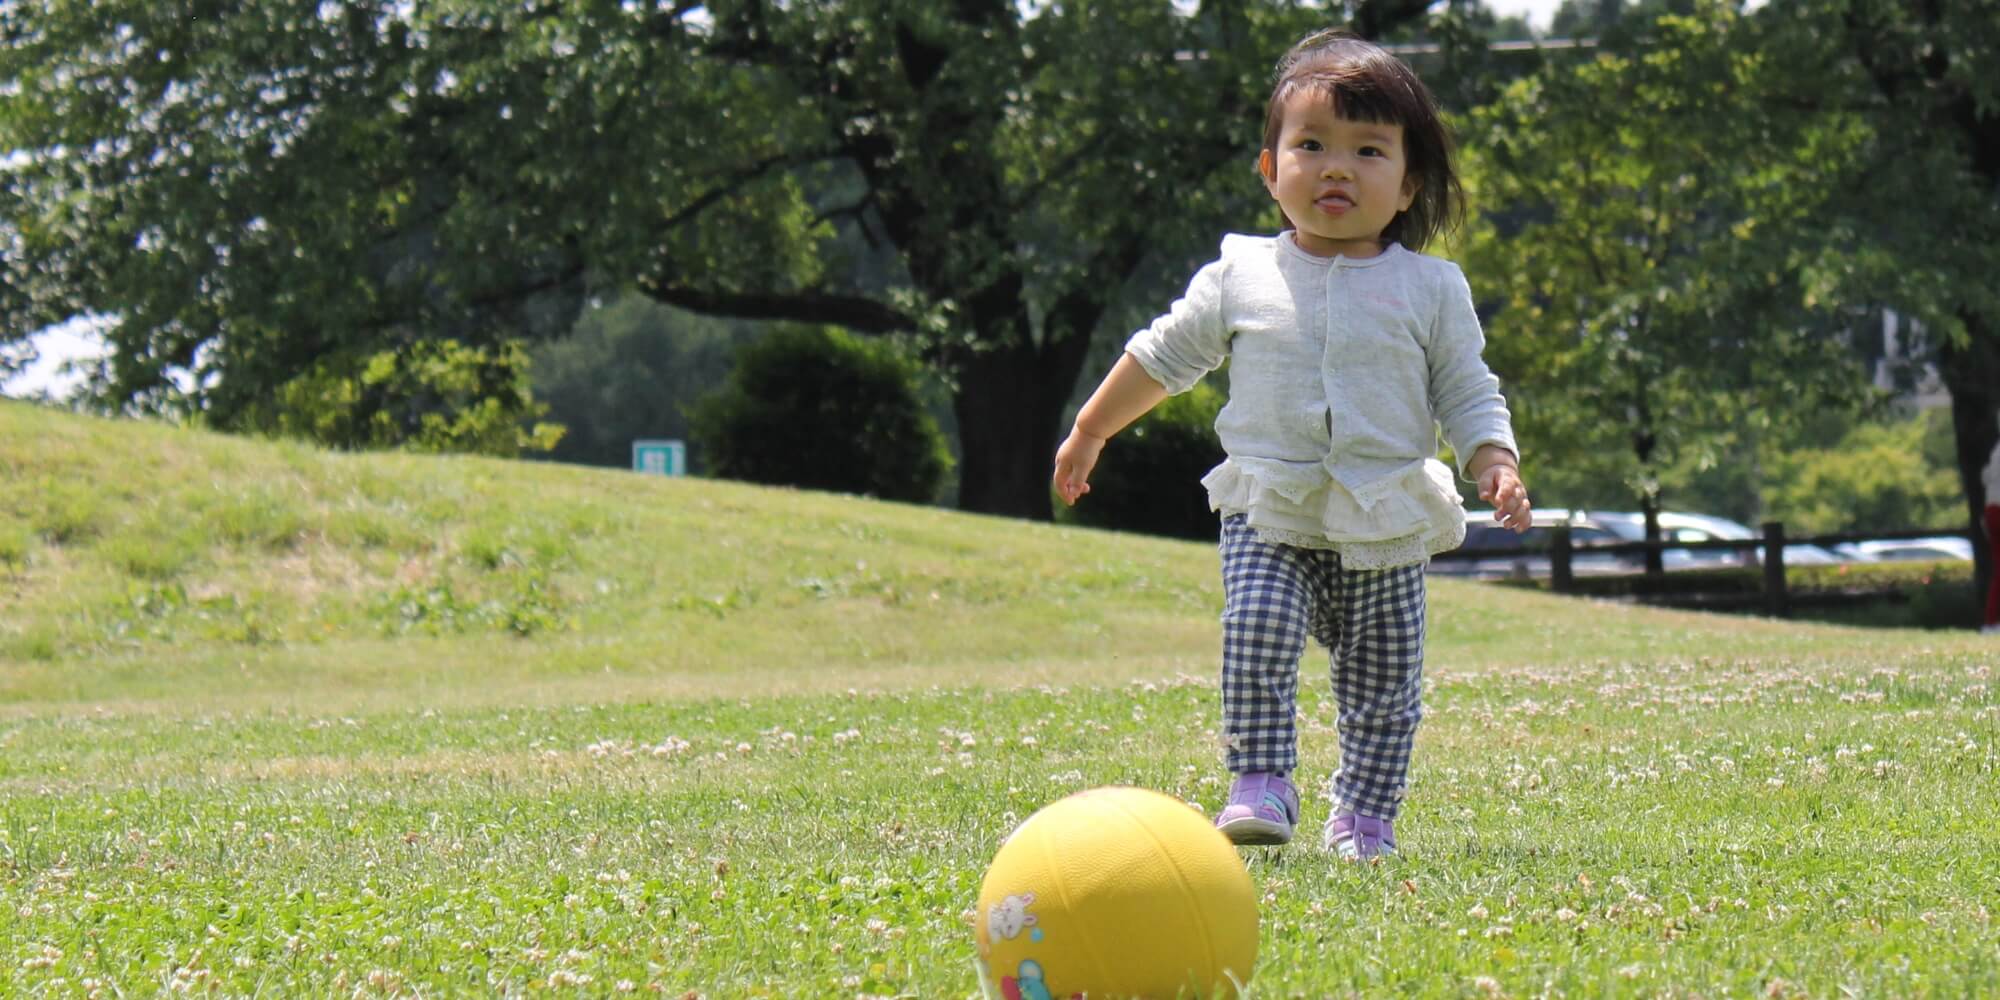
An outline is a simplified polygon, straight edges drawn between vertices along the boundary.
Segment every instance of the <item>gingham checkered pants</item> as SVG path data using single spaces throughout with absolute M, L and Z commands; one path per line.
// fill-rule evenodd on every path
M 1308 636 L 1329 649 L 1333 692 L 1337 701 L 1340 765 L 1331 783 L 1335 811 L 1395 819 L 1405 790 L 1415 732 L 1421 717 L 1421 673 L 1425 626 L 1425 566 L 1421 564 L 1376 571 L 1344 570 L 1338 553 L 1263 542 L 1240 514 L 1223 519 L 1220 547 L 1224 586 L 1222 700 L 1226 766 L 1234 773 L 1295 770 L 1298 760 L 1295 721 L 1299 664 Z

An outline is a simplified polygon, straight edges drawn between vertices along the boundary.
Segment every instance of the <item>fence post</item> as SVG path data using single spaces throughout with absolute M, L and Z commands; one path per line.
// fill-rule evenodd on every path
M 1770 617 L 1788 617 L 1789 607 L 1783 554 L 1785 533 L 1782 522 L 1767 521 L 1762 524 L 1764 543 L 1764 591 L 1766 611 Z
M 1560 523 L 1551 528 L 1551 585 L 1553 592 L 1560 594 L 1570 592 L 1573 588 L 1572 559 L 1572 537 L 1570 524 Z
M 1647 531 L 1644 536 L 1647 547 L 1644 552 L 1644 575 L 1650 579 L 1658 579 L 1664 575 L 1664 551 L 1666 539 L 1665 531 L 1660 530 L 1656 516 L 1647 520 Z

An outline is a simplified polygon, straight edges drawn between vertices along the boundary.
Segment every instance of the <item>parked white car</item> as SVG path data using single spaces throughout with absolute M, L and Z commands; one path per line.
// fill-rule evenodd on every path
M 1662 541 L 1697 542 L 1715 540 L 1754 540 L 1761 537 L 1761 533 L 1737 522 L 1720 517 L 1676 511 L 1661 511 L 1658 516 Z M 1711 567 L 1762 563 L 1762 546 L 1737 550 L 1663 550 L 1662 565 L 1667 569 Z M 1856 561 L 1870 561 L 1873 557 L 1862 553 L 1847 557 L 1818 545 L 1789 543 L 1784 547 L 1786 565 L 1826 564 Z M 1645 533 L 1644 516 L 1642 512 L 1591 512 L 1591 519 L 1629 541 L 1643 541 Z
M 1628 572 L 1635 566 L 1632 558 L 1586 551 L 1594 546 L 1619 543 L 1620 537 L 1583 512 L 1536 508 L 1531 513 L 1532 525 L 1525 534 L 1517 534 L 1494 521 L 1492 509 L 1470 509 L 1466 510 L 1467 537 L 1459 548 L 1434 558 L 1428 571 L 1434 575 L 1475 577 L 1480 579 L 1547 577 L 1552 572 L 1550 562 L 1551 528 L 1565 522 L 1571 527 L 1572 571 L 1577 575 Z M 1453 555 L 1463 550 L 1480 551 L 1488 554 L 1474 558 Z
M 1941 536 L 1921 539 L 1867 541 L 1852 543 L 1845 547 L 1872 561 L 1972 561 L 1974 557 L 1969 539 L 1952 536 Z

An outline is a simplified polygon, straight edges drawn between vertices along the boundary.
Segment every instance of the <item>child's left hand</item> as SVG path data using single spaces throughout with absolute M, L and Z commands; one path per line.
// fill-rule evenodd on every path
M 1516 533 L 1525 533 L 1532 524 L 1531 507 L 1526 490 L 1514 466 L 1508 463 L 1494 463 L 1479 475 L 1479 497 L 1495 506 L 1495 520 Z

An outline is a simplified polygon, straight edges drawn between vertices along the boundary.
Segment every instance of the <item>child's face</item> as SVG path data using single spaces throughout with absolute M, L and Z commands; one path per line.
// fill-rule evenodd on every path
M 1277 148 L 1260 153 L 1259 167 L 1267 188 L 1295 229 L 1298 246 L 1318 256 L 1368 257 L 1380 252 L 1380 235 L 1399 212 L 1408 209 L 1416 193 L 1416 182 L 1408 177 L 1402 126 L 1340 118 L 1325 97 L 1303 90 L 1285 101 Z

